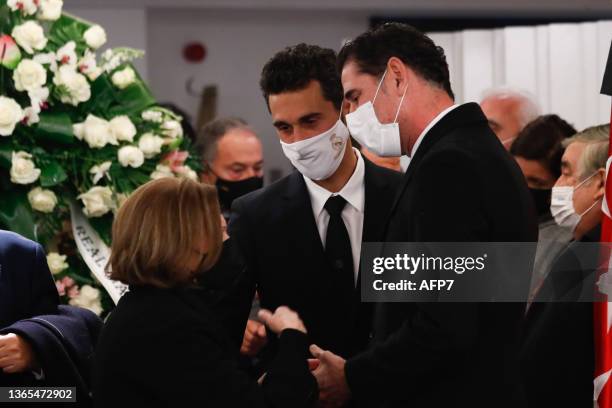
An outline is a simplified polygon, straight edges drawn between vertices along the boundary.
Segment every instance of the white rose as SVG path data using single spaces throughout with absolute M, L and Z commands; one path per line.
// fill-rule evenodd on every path
M 83 202 L 85 215 L 89 217 L 99 217 L 109 212 L 114 206 L 111 189 L 108 187 L 95 186 L 90 189 L 86 193 L 80 194 L 77 198 Z
M 16 68 L 13 73 L 13 78 L 16 90 L 21 91 L 32 91 L 42 87 L 45 85 L 47 78 L 46 69 L 39 63 L 30 59 L 23 59 Z
M 196 181 L 198 180 L 198 176 L 196 172 L 188 166 L 184 164 L 184 166 L 179 167 L 176 172 L 179 178 L 185 178 L 190 179 Z
M 44 34 L 43 28 L 35 21 L 30 20 L 22 24 L 14 27 L 11 34 L 19 46 L 25 50 L 28 54 L 33 54 L 35 50 L 40 50 L 44 49 L 47 43 L 47 39 Z
M 99 48 L 106 43 L 107 39 L 106 33 L 104 29 L 99 25 L 94 25 L 85 31 L 84 35 L 84 39 L 86 43 L 90 48 L 95 49 Z
M 24 15 L 32 15 L 36 13 L 37 9 L 37 5 L 35 0 L 7 0 L 7 4 L 13 12 L 21 10 Z
M 152 172 L 150 176 L 151 179 L 158 179 L 166 177 L 174 177 L 174 175 L 172 171 L 169 166 L 158 164 L 156 167 L 155 171 Z
M 24 151 L 12 152 L 12 164 L 10 172 L 12 182 L 18 184 L 30 184 L 34 182 L 39 178 L 41 171 L 40 169 L 36 168 L 34 163 L 31 159 L 32 155 Z
M 62 13 L 63 1 L 61 0 L 40 0 L 39 5 L 39 9 L 38 18 L 41 20 L 54 21 L 60 18 Z
M 53 79 L 54 84 L 61 87 L 60 99 L 64 103 L 76 106 L 80 103 L 89 100 L 91 96 L 91 89 L 86 77 L 76 71 L 75 67 L 73 66 L 64 65 L 59 68 Z
M 117 145 L 117 142 L 110 128 L 110 122 L 91 114 L 89 114 L 84 122 L 73 125 L 73 131 L 78 140 L 83 140 L 92 148 L 101 148 L 109 144 Z
M 100 164 L 92 166 L 89 172 L 92 176 L 92 183 L 97 184 L 105 175 L 109 180 L 110 178 L 108 173 L 112 164 L 112 161 L 106 161 Z
M 110 122 L 110 128 L 115 137 L 119 141 L 123 141 L 132 142 L 134 137 L 137 132 L 136 128 L 128 116 L 122 115 L 113 118 Z
M 57 204 L 58 200 L 54 192 L 50 190 L 42 189 L 41 187 L 37 187 L 28 192 L 28 199 L 32 208 L 37 211 L 47 213 L 51 213 L 54 209 Z
M 90 51 L 91 50 L 86 50 L 84 56 L 79 60 L 78 64 L 78 68 L 80 72 L 86 75 L 91 81 L 95 81 L 98 77 L 103 71 L 102 69 L 97 66 L 96 58 L 95 54 Z
M 144 121 L 147 121 L 157 123 L 161 123 L 163 119 L 163 117 L 162 112 L 158 111 L 151 110 L 147 110 L 143 112 L 142 112 L 141 116 Z
M 183 130 L 181 125 L 179 121 L 173 120 L 169 120 L 164 122 L 161 126 L 162 130 L 162 134 L 165 136 L 173 139 L 178 138 L 183 136 Z
M 139 149 L 144 153 L 145 157 L 149 159 L 160 153 L 161 153 L 161 149 L 164 143 L 164 139 L 158 136 L 151 133 L 146 133 L 139 138 L 138 145 Z
M 20 105 L 14 100 L 10 98 L 4 96 L 0 96 L 0 136 L 10 136 L 13 132 L 15 128 L 16 124 L 23 120 L 25 114 Z
M 70 305 L 87 309 L 95 313 L 96 315 L 100 315 L 102 311 L 100 292 L 98 289 L 94 288 L 89 285 L 83 285 L 80 289 L 79 294 L 71 299 L 70 299 L 69 303 Z
M 118 161 L 124 168 L 129 166 L 135 168 L 142 166 L 145 158 L 143 153 L 138 147 L 134 146 L 123 146 L 118 151 Z
M 66 263 L 67 255 L 61 255 L 56 252 L 51 252 L 46 256 L 48 266 L 51 273 L 55 275 L 60 273 L 70 266 Z
M 56 52 L 56 59 L 60 64 L 65 65 L 77 65 L 76 43 L 73 41 L 69 41 Z
M 135 81 L 136 77 L 134 70 L 130 67 L 125 68 L 125 69 L 118 71 L 113 74 L 111 78 L 112 82 L 116 87 L 120 89 L 124 89 Z

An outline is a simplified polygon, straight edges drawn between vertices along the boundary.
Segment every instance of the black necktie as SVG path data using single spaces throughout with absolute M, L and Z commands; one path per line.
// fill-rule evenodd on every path
M 354 289 L 354 269 L 351 245 L 349 235 L 341 215 L 342 211 L 346 204 L 345 199 L 338 195 L 329 197 L 324 207 L 330 216 L 326 237 L 325 246 L 325 252 L 333 271 L 332 280 L 339 296 L 344 297 L 349 301 Z

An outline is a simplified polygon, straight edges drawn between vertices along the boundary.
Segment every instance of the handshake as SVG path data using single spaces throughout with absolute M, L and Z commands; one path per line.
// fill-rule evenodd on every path
M 345 359 L 329 351 L 324 350 L 313 343 L 310 347 L 310 351 L 314 358 L 308 360 L 309 367 L 318 384 L 319 392 L 319 407 L 339 407 L 345 404 L 350 398 L 350 392 L 344 373 Z M 257 313 L 264 325 L 256 328 L 256 333 L 251 333 L 250 343 L 261 341 L 265 342 L 265 326 L 279 336 L 283 330 L 292 329 L 307 333 L 306 328 L 298 314 L 286 306 L 281 306 L 276 309 L 274 313 L 263 308 Z M 249 326 L 245 333 L 245 342 L 248 335 Z

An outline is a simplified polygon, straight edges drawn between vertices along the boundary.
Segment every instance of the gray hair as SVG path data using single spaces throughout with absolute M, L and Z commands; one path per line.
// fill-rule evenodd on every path
M 601 169 L 605 168 L 608 157 L 610 127 L 609 123 L 601 125 L 590 127 L 563 141 L 563 146 L 567 147 L 570 143 L 579 142 L 586 144 L 578 163 L 578 180 L 581 181 L 587 178 L 597 171 Z
M 194 147 L 204 162 L 209 163 L 215 160 L 217 153 L 218 142 L 225 134 L 234 129 L 244 129 L 251 130 L 247 122 L 241 118 L 235 117 L 226 117 L 216 119 L 208 123 L 201 128 L 197 136 L 195 145 Z
M 481 101 L 488 99 L 513 99 L 518 101 L 520 105 L 520 114 L 521 128 L 523 128 L 529 123 L 537 118 L 540 114 L 540 108 L 535 99 L 534 95 L 527 91 L 521 89 L 505 86 L 492 88 L 483 93 Z

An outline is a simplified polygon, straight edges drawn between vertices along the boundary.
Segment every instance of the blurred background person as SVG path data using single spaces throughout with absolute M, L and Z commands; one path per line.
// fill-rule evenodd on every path
M 558 225 L 552 217 L 550 210 L 552 188 L 561 174 L 561 160 L 564 150 L 563 144 L 564 140 L 575 134 L 576 129 L 557 115 L 543 115 L 528 124 L 520 133 L 510 148 L 510 152 L 518 163 L 525 177 L 538 214 L 539 227 L 538 244 L 534 265 L 531 289 L 532 294 L 542 282 L 550 269 L 551 264 L 572 238 L 571 231 Z
M 216 186 L 223 216 L 227 222 L 231 215 L 231 207 L 234 200 L 263 186 L 263 151 L 261 142 L 258 137 L 243 119 L 232 117 L 214 119 L 201 129 L 195 146 L 203 161 L 202 181 Z M 257 296 L 253 302 L 249 319 L 247 323 L 241 348 L 242 354 L 252 358 L 266 342 L 266 335 L 265 326 L 256 318 L 259 307 Z M 245 369 L 251 365 L 245 358 L 243 362 Z
M 227 332 L 203 299 L 202 290 L 194 281 L 216 264 L 222 249 L 222 233 L 219 207 L 214 187 L 189 180 L 165 178 L 150 182 L 137 189 L 120 208 L 114 222 L 112 252 L 109 264 L 111 278 L 129 285 L 131 290 L 123 296 L 103 328 L 97 349 L 94 376 L 94 399 L 96 406 L 106 407 L 124 404 L 133 406 L 304 407 L 316 396 L 316 384 L 305 359 L 308 344 L 304 325 L 296 313 L 285 307 L 278 308 L 275 313 L 260 311 L 260 318 L 267 323 L 271 331 L 279 335 L 279 353 L 270 366 L 261 387 L 239 368 Z
M 78 406 L 90 406 L 90 373 L 93 350 L 102 322 L 92 311 L 72 306 L 59 305 L 59 295 L 47 263 L 44 251 L 41 245 L 12 232 L 0 230 L 0 385 L 9 386 L 76 386 Z
M 227 222 L 230 217 L 232 204 L 235 199 L 262 187 L 264 172 L 263 168 L 264 162 L 262 145 L 259 138 L 243 119 L 229 117 L 214 120 L 203 127 L 198 134 L 195 147 L 202 158 L 203 170 L 200 177 L 203 182 L 216 186 L 222 213 Z
M 605 170 L 609 145 L 609 124 L 589 128 L 564 141 L 566 148 L 562 159 L 561 174 L 553 189 L 551 211 L 557 223 L 572 233 L 573 241 L 556 259 L 551 270 L 539 290 L 527 314 L 521 353 L 522 373 L 529 406 L 538 407 L 585 407 L 593 405 L 594 350 L 593 305 L 590 301 L 595 285 L 595 269 L 599 259 L 599 246 L 594 244 L 600 241 L 600 230 L 603 214 L 601 206 L 605 190 Z M 589 299 L 581 298 L 586 293 L 590 293 Z
M 484 93 L 480 105 L 489 123 L 489 125 L 506 149 L 509 149 L 512 143 L 522 129 L 539 115 L 540 110 L 537 104 L 529 93 L 508 87 L 500 87 L 498 88 L 493 88 Z

